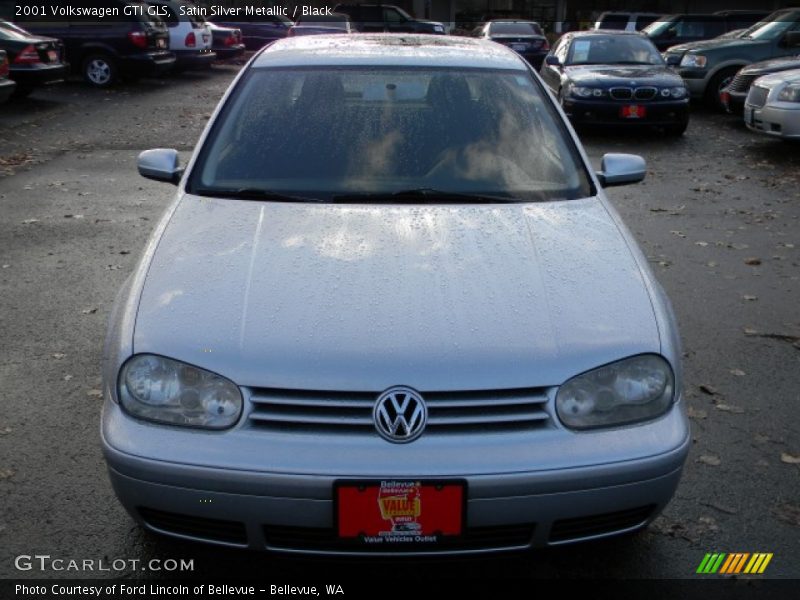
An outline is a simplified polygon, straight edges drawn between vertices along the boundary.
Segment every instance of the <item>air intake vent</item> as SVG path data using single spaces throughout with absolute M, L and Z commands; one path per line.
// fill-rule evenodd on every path
M 143 520 L 154 529 L 173 534 L 187 536 L 212 541 L 247 546 L 247 538 L 245 526 L 241 522 L 213 519 L 167 512 L 139 506 L 138 511 Z
M 630 88 L 620 87 L 610 89 L 610 94 L 612 98 L 620 100 L 630 100 L 633 96 L 633 90 Z
M 634 90 L 634 98 L 637 100 L 649 100 L 654 98 L 657 94 L 658 90 L 653 87 L 641 87 Z
M 572 540 L 623 531 L 643 524 L 653 513 L 656 505 L 647 506 L 616 512 L 569 519 L 558 520 L 552 526 L 549 541 L 554 542 Z

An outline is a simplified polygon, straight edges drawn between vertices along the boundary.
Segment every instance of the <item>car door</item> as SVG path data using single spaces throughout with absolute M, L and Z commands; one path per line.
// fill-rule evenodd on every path
M 571 38 L 567 37 L 563 37 L 557 41 L 550 54 L 558 58 L 561 66 L 548 65 L 546 59 L 543 63 L 540 73 L 543 80 L 553 93 L 557 94 L 560 87 L 563 70 L 563 66 L 566 59 Z

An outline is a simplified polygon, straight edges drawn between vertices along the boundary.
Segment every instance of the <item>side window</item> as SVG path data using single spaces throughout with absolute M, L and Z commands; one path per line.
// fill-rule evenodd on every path
M 569 46 L 569 40 L 561 40 L 557 49 L 554 53 L 561 63 L 561 64 L 565 64 L 567 58 Z
M 636 17 L 635 30 L 640 31 L 649 25 L 656 20 L 657 16 L 647 16 L 640 15 Z
M 384 8 L 383 13 L 385 21 L 391 23 L 401 23 L 406 20 L 396 9 L 392 8 Z

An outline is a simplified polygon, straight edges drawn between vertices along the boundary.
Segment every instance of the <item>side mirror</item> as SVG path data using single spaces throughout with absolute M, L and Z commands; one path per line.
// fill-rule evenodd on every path
M 561 65 L 560 61 L 557 56 L 553 55 L 547 55 L 545 58 L 545 64 L 549 66 L 556 67 L 562 66 Z
M 783 40 L 783 45 L 786 47 L 796 47 L 800 46 L 800 31 L 792 31 L 785 34 Z
M 608 153 L 603 156 L 601 163 L 601 171 L 597 172 L 596 174 L 602 186 L 607 187 L 624 185 L 641 182 L 644 178 L 646 173 L 646 162 L 641 156 L 629 154 L 613 153 Z
M 173 149 L 152 149 L 141 152 L 138 158 L 137 163 L 139 174 L 146 178 L 164 182 L 168 182 L 177 185 L 182 175 L 184 170 L 179 164 L 179 159 L 178 152 Z

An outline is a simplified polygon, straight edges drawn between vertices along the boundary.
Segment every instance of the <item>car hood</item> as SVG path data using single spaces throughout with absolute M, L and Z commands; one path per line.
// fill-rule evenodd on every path
M 555 385 L 580 372 L 633 354 L 660 351 L 658 330 L 643 275 L 616 222 L 599 198 L 536 204 L 454 206 L 383 206 L 253 202 L 184 196 L 154 251 L 141 293 L 134 334 L 134 350 L 170 356 L 222 374 L 241 385 L 297 389 L 379 391 L 401 383 L 424 391 L 510 388 Z
M 800 68 L 800 55 L 792 57 L 786 57 L 767 60 L 754 63 L 742 69 L 740 73 L 747 75 L 758 75 Z
M 572 82 L 579 85 L 630 85 L 631 81 L 635 81 L 636 85 L 649 84 L 672 85 L 678 86 L 683 84 L 682 78 L 670 68 L 664 65 L 577 65 L 565 67 L 567 75 Z
M 800 68 L 779 72 L 763 76 L 757 80 L 759 86 L 770 88 L 780 85 L 787 84 L 795 84 L 800 83 Z
M 733 47 L 740 47 L 765 44 L 769 42 L 764 42 L 741 38 L 725 39 L 720 39 L 716 38 L 714 39 L 687 43 L 669 47 L 667 53 L 685 53 L 691 51 L 703 51 L 714 50 Z

